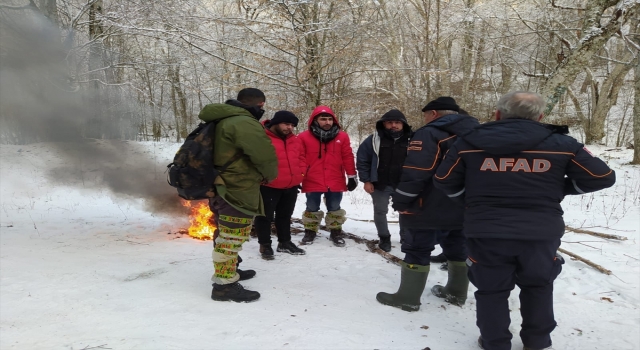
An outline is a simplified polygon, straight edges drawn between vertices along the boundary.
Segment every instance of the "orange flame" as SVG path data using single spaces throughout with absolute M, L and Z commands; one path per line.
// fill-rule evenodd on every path
M 191 237 L 202 240 L 209 240 L 213 239 L 214 232 L 216 228 L 213 218 L 213 213 L 211 212 L 207 202 L 200 202 L 192 203 L 188 201 L 183 201 L 183 206 L 190 208 L 190 213 L 189 220 L 191 225 L 188 230 L 188 233 Z

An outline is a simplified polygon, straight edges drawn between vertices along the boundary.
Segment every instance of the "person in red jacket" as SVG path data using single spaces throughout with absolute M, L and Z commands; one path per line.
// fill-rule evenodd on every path
M 274 219 L 275 212 L 275 223 L 278 239 L 277 251 L 297 255 L 304 255 L 305 251 L 296 246 L 291 240 L 290 220 L 294 210 L 299 187 L 303 177 L 304 163 L 301 150 L 302 146 L 297 136 L 293 134 L 293 129 L 298 123 L 298 118 L 291 111 L 277 111 L 271 120 L 264 121 L 265 131 L 275 149 L 278 160 L 278 177 L 267 184 L 261 186 L 260 190 L 263 200 L 265 212 L 265 216 L 257 216 L 254 221 L 261 253 L 263 259 L 268 260 L 274 259 L 274 252 L 271 246 L 271 223 Z
M 307 201 L 302 220 L 305 228 L 305 234 L 302 240 L 302 244 L 311 244 L 315 238 L 324 213 L 320 209 L 321 198 L 324 193 L 327 214 L 325 224 L 331 230 L 330 238 L 336 246 L 345 246 L 342 236 L 342 225 L 346 219 L 346 211 L 340 208 L 343 192 L 352 191 L 357 187 L 355 161 L 349 138 L 346 132 L 342 131 L 334 112 L 328 106 L 318 106 L 311 113 L 308 124 L 308 129 L 298 136 L 302 142 L 305 165 L 304 177 L 302 183 L 302 192 L 306 194 Z M 348 181 L 344 179 L 346 174 Z

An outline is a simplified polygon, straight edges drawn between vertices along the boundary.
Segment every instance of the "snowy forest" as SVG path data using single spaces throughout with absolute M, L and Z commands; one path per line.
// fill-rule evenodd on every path
M 279 109 L 292 110 L 304 122 L 313 107 L 323 103 L 334 108 L 346 130 L 357 139 L 367 134 L 378 117 L 393 107 L 405 112 L 414 126 L 422 125 L 420 107 L 437 96 L 453 96 L 464 109 L 483 121 L 491 120 L 497 99 L 510 90 L 538 91 L 548 100 L 547 122 L 570 125 L 573 134 L 584 143 L 636 149 L 633 162 L 640 163 L 640 3 L 636 0 L 412 0 L 400 1 L 378 0 L 300 1 L 274 0 L 177 0 L 155 1 L 85 0 L 3 0 L 0 6 L 1 54 L 0 143 L 21 144 L 66 137 L 50 133 L 50 127 L 34 128 L 34 121 L 48 120 L 57 126 L 68 120 L 73 132 L 87 138 L 162 141 L 180 141 L 198 124 L 197 115 L 202 106 L 232 98 L 243 87 L 258 87 L 267 93 L 267 115 Z

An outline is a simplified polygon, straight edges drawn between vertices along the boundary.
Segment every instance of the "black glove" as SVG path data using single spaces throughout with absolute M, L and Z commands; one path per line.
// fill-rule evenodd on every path
M 357 182 L 355 178 L 349 178 L 348 181 L 347 187 L 348 191 L 352 191 L 356 189 L 357 185 Z

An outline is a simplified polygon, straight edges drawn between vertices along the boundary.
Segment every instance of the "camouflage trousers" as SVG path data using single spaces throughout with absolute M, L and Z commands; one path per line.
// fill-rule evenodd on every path
M 248 215 L 241 212 L 234 208 L 220 197 L 217 196 L 209 200 L 209 206 L 215 217 L 216 231 L 214 235 L 214 246 L 212 254 L 214 273 L 211 280 L 216 284 L 229 284 L 238 281 L 239 276 L 236 272 L 238 263 L 238 253 L 242 250 L 242 246 L 249 238 L 253 220 L 253 216 Z

